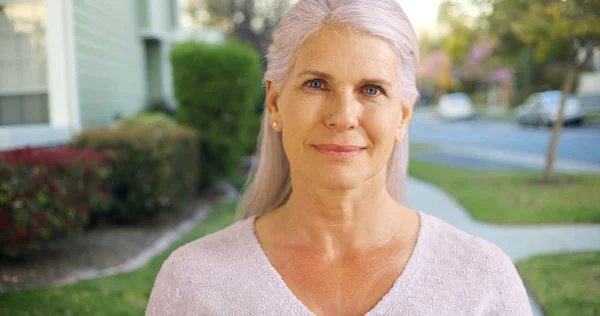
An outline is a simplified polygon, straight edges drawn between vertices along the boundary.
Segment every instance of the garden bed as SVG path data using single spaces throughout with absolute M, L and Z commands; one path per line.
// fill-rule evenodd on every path
M 79 235 L 57 241 L 50 244 L 47 250 L 31 256 L 19 259 L 0 259 L 0 291 L 9 291 L 28 288 L 51 286 L 59 282 L 69 281 L 70 277 L 86 271 L 101 270 L 120 265 L 154 244 L 161 237 L 176 227 L 182 222 L 195 216 L 197 212 L 201 212 L 211 208 L 219 200 L 219 196 L 208 198 L 200 198 L 187 203 L 177 211 L 134 225 L 106 226 L 97 227 L 92 230 Z

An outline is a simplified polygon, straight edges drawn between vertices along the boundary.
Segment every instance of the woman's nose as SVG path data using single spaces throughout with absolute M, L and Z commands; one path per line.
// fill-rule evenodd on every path
M 358 127 L 359 117 L 361 107 L 360 103 L 356 99 L 353 92 L 349 92 L 345 93 L 340 93 L 334 97 L 331 103 L 330 110 L 324 121 L 328 127 L 337 129 L 341 131 L 353 130 Z

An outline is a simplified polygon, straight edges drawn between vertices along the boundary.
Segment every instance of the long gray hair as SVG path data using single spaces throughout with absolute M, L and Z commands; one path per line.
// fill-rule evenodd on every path
M 419 49 L 415 33 L 411 24 L 401 7 L 395 0 L 301 0 L 284 16 L 277 29 L 275 39 L 267 54 L 268 66 L 262 82 L 271 81 L 275 84 L 283 84 L 292 68 L 295 55 L 304 41 L 317 33 L 325 26 L 342 26 L 381 38 L 389 43 L 395 50 L 399 59 L 398 79 L 400 84 L 400 93 L 403 106 L 413 106 L 419 96 L 416 86 L 416 75 L 419 59 Z M 256 156 L 252 164 L 245 188 L 237 208 L 236 219 L 244 219 L 254 216 L 259 216 L 284 204 L 290 196 L 292 190 L 289 163 L 283 147 L 281 134 L 271 129 L 266 106 L 263 115 Z M 408 148 L 408 136 L 401 141 L 395 144 L 387 165 L 387 188 L 392 197 L 403 202 L 409 155 Z

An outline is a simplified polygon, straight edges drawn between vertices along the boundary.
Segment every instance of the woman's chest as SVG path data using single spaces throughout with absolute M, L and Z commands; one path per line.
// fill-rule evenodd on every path
M 363 315 L 375 307 L 390 290 L 401 274 L 409 258 L 409 254 L 397 253 L 395 254 L 381 255 L 370 257 L 358 257 L 353 260 L 337 264 L 327 264 L 303 254 L 273 255 L 270 260 L 273 266 L 280 275 L 290 291 L 303 305 L 316 315 Z

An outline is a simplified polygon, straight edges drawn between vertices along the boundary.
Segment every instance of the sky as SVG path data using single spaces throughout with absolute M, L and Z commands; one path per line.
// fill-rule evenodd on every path
M 431 30 L 435 27 L 436 23 L 438 8 L 442 0 L 397 0 L 409 18 L 414 27 L 417 34 L 418 34 L 422 31 L 427 29 Z

